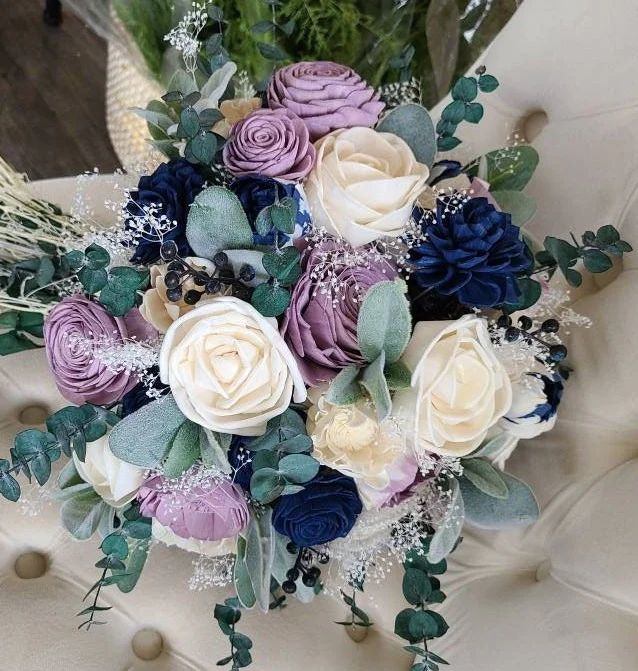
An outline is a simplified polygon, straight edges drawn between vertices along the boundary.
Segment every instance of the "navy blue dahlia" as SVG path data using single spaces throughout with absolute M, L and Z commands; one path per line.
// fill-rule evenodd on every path
M 164 235 L 164 241 L 175 240 L 180 256 L 190 256 L 193 252 L 187 242 L 185 232 L 188 213 L 190 206 L 205 184 L 205 180 L 194 166 L 185 159 L 180 158 L 163 163 L 150 175 L 141 176 L 137 190 L 131 192 L 131 200 L 126 209 L 130 216 L 124 225 L 129 228 L 133 218 L 143 214 L 142 206 L 156 205 L 158 215 L 164 214 L 170 220 L 176 222 L 176 226 Z M 131 261 L 146 265 L 156 262 L 160 257 L 161 242 L 152 235 L 140 240 Z
M 410 253 L 412 275 L 419 286 L 433 289 L 444 295 L 454 295 L 460 303 L 478 307 L 490 307 L 516 302 L 520 294 L 516 281 L 516 275 L 530 266 L 531 259 L 526 247 L 520 236 L 520 229 L 511 223 L 511 215 L 497 210 L 486 198 L 478 197 L 469 200 L 460 207 L 446 212 L 446 202 L 437 201 L 436 221 L 427 225 L 427 240 L 412 249 Z

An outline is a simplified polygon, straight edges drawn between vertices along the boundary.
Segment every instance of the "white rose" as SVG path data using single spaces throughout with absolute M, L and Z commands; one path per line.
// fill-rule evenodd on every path
M 405 489 L 415 478 L 416 463 L 410 477 L 404 473 L 403 463 L 410 453 L 404 433 L 392 418 L 379 422 L 375 409 L 367 399 L 348 406 L 336 406 L 327 401 L 325 397 L 326 387 L 312 389 L 309 393 L 312 404 L 308 411 L 307 428 L 313 442 L 313 455 L 319 462 L 353 478 L 357 483 L 361 497 L 367 507 L 377 507 L 378 500 L 390 498 L 394 491 L 386 492 L 385 498 L 381 494 L 398 480 L 410 480 L 400 488 Z
M 503 430 L 519 439 L 530 439 L 552 429 L 557 421 L 556 408 L 549 405 L 547 396 L 545 392 L 545 384 L 541 375 L 522 375 L 513 385 L 513 399 L 511 407 L 499 423 Z
M 72 456 L 76 470 L 83 480 L 93 486 L 97 494 L 109 505 L 115 508 L 121 508 L 135 498 L 140 487 L 144 481 L 145 469 L 128 463 L 118 458 L 110 451 L 108 434 L 95 441 L 87 443 L 85 461 L 81 462 L 74 451 Z
M 175 546 L 190 552 L 213 557 L 236 553 L 236 537 L 229 538 L 225 538 L 215 541 L 208 541 L 191 538 L 183 538 L 174 533 L 170 528 L 159 523 L 156 518 L 152 518 L 152 537 L 168 546 Z
M 184 314 L 192 310 L 196 306 L 186 304 L 184 300 L 173 302 L 167 298 L 167 289 L 164 278 L 168 270 L 168 264 L 152 265 L 150 271 L 150 287 L 144 294 L 142 303 L 139 309 L 144 319 L 152 325 L 160 333 L 165 333 L 173 322 Z M 193 267 L 211 274 L 215 272 L 215 266 L 211 261 L 197 257 L 188 257 L 183 259 Z M 184 295 L 189 290 L 197 288 L 191 276 L 182 285 Z M 200 300 L 207 300 L 206 295 Z
M 476 317 L 466 316 L 442 328 L 442 322 L 418 322 L 404 355 L 404 362 L 413 371 L 411 388 L 395 393 L 394 408 L 407 422 L 417 453 L 427 452 L 458 457 L 464 456 L 477 449 L 487 435 L 488 431 L 510 408 L 512 396 L 511 383 L 504 368 L 495 355 L 485 321 Z
M 265 318 L 250 304 L 233 297 L 218 297 L 204 303 L 176 320 L 167 331 L 160 351 L 160 375 L 162 382 L 169 385 L 179 409 L 192 421 L 208 429 L 237 435 L 254 436 L 264 434 L 268 420 L 284 412 L 292 400 L 302 403 L 306 397 L 306 389 L 294 358 L 278 331 L 276 320 Z
M 323 137 L 315 144 L 317 151 L 316 163 L 305 184 L 306 190 L 315 228 L 324 227 L 330 234 L 341 237 L 355 246 L 367 244 L 382 236 L 399 237 L 410 218 L 414 203 L 424 189 L 429 173 L 428 166 L 417 162 L 410 148 L 403 140 L 391 133 L 381 133 L 369 128 L 355 127 L 335 131 Z

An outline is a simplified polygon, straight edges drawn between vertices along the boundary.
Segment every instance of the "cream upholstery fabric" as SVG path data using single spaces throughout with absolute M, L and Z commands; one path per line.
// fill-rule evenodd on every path
M 577 368 L 566 392 L 555 431 L 521 445 L 507 466 L 534 486 L 544 510 L 538 524 L 526 530 L 484 534 L 468 529 L 443 584 L 450 597 L 443 610 L 452 628 L 433 648 L 449 660 L 456 671 L 629 671 L 638 667 L 638 585 L 634 572 L 638 532 L 638 489 L 638 416 L 635 390 L 638 319 L 635 307 L 637 254 L 629 256 L 621 272 L 611 272 L 574 294 L 576 310 L 594 319 L 594 328 L 574 331 L 569 343 L 571 359 Z M 483 60 L 503 85 L 484 99 L 487 115 L 477 130 L 465 128 L 463 150 L 468 157 L 500 145 L 515 130 L 524 128 L 541 154 L 541 164 L 529 187 L 540 207 L 530 229 L 538 238 L 551 232 L 580 231 L 613 222 L 638 250 L 638 205 L 636 194 L 638 151 L 638 85 L 635 78 L 635 33 L 638 22 L 638 5 L 632 0 L 603 3 L 592 0 L 527 0 Z M 187 591 L 192 556 L 176 549 L 156 548 L 135 592 L 124 596 L 111 587 L 103 597 L 117 608 L 107 613 L 108 625 L 88 633 L 76 632 L 74 614 L 80 609 L 83 592 L 96 580 L 96 542 L 74 543 L 60 530 L 54 503 L 33 518 L 20 512 L 20 507 L 0 501 L 0 629 L 4 633 L 1 669 L 31 671 L 52 667 L 90 671 L 211 669 L 226 650 L 210 612 L 220 593 Z M 393 671 L 410 668 L 410 660 L 391 633 L 393 616 L 403 606 L 397 572 L 388 583 L 368 590 L 369 608 L 377 624 L 366 641 L 355 645 L 333 622 L 345 613 L 338 601 L 320 597 L 311 608 L 296 604 L 266 617 L 250 613 L 242 624 L 255 640 L 256 669 L 285 671 L 335 669 Z M 27 353 L 0 361 L 0 452 L 8 450 L 12 434 L 37 418 L 36 405 L 49 411 L 63 404 L 51 383 L 42 354 Z M 153 661 L 142 661 L 131 645 L 135 634 L 146 627 L 158 631 L 164 641 L 164 652 Z M 46 555 L 49 567 L 40 579 L 19 579 L 14 569 L 15 558 L 33 549 Z M 66 206 L 74 186 L 67 180 L 36 184 L 35 191 Z M 138 637 L 135 648 L 141 656 L 153 656 Z

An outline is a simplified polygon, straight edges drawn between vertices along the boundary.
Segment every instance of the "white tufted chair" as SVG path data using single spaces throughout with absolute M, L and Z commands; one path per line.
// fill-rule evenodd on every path
M 544 509 L 539 522 L 529 529 L 495 534 L 466 529 L 464 541 L 452 558 L 443 586 L 449 597 L 443 610 L 452 628 L 433 648 L 451 662 L 454 671 L 632 671 L 638 668 L 638 583 L 635 578 L 635 552 L 638 545 L 638 405 L 635 388 L 638 318 L 635 308 L 637 254 L 629 255 L 623 267 L 574 293 L 575 309 L 595 320 L 592 330 L 574 330 L 568 345 L 576 371 L 568 384 L 555 431 L 521 444 L 507 468 L 532 484 Z M 499 146 L 513 131 L 523 131 L 539 151 L 542 161 L 529 189 L 540 207 L 530 229 L 537 237 L 614 223 L 638 251 L 638 205 L 636 192 L 638 155 L 638 85 L 635 78 L 638 5 L 634 0 L 527 0 L 482 60 L 503 85 L 484 99 L 487 114 L 478 129 L 465 127 L 463 151 L 466 158 Z M 227 652 L 210 613 L 221 593 L 187 591 L 192 556 L 178 549 L 155 548 L 136 591 L 124 596 L 113 588 L 104 591 L 104 600 L 116 607 L 106 614 L 109 624 L 88 634 L 77 631 L 75 618 L 85 591 L 96 579 L 97 542 L 73 543 L 60 528 L 55 504 L 46 506 L 38 516 L 28 517 L 15 504 L 0 503 L 0 669 L 10 671 L 38 671 L 49 667 L 96 671 L 210 669 Z M 366 606 L 377 623 L 364 643 L 354 644 L 333 621 L 342 618 L 345 608 L 334 599 L 320 597 L 311 608 L 295 603 L 269 617 L 250 612 L 241 623 L 255 641 L 255 668 L 275 671 L 343 669 L 350 671 L 402 671 L 411 661 L 391 632 L 394 614 L 402 608 L 398 570 L 388 584 L 370 588 Z M 0 452 L 8 450 L 13 434 L 61 406 L 40 351 L 0 360 Z M 66 207 L 73 191 L 72 181 L 54 180 L 33 185 L 36 192 Z M 95 182 L 96 201 L 103 183 Z

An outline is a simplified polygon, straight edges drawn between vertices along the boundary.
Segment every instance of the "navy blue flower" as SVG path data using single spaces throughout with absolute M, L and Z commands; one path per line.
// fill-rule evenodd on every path
M 526 247 L 520 236 L 520 229 L 511 223 L 511 215 L 497 210 L 486 198 L 472 198 L 459 207 L 446 210 L 448 204 L 440 199 L 437 204 L 436 219 L 425 228 L 427 240 L 412 249 L 410 255 L 414 278 L 421 287 L 434 289 L 442 295 L 454 295 L 462 304 L 480 307 L 490 307 L 516 302 L 520 295 L 515 276 L 530 267 L 531 259 Z
M 271 178 L 257 175 L 248 175 L 234 180 L 229 187 L 238 197 L 253 229 L 253 238 L 255 245 L 273 245 L 275 240 L 274 227 L 265 235 L 258 234 L 254 228 L 258 214 L 265 208 L 286 197 L 291 197 L 296 201 L 298 209 L 294 238 L 304 234 L 309 230 L 311 222 L 308 210 L 300 191 L 293 184 L 283 183 Z M 289 236 L 279 233 L 279 242 L 286 242 Z
M 272 519 L 273 527 L 280 533 L 288 537 L 299 547 L 308 547 L 320 545 L 345 536 L 350 532 L 362 510 L 362 505 L 354 480 L 336 471 L 323 467 L 315 478 L 304 486 L 303 491 L 281 497 L 275 507 Z
M 538 378 L 543 382 L 543 392 L 546 398 L 545 402 L 537 405 L 531 412 L 522 418 L 530 418 L 537 417 L 539 422 L 546 422 L 550 420 L 555 416 L 562 397 L 564 387 L 562 379 L 559 375 L 555 374 L 551 377 L 535 373 L 528 374 Z
M 121 403 L 122 407 L 122 417 L 126 417 L 154 400 L 152 397 L 147 394 L 148 386 L 140 382 L 122 397 Z M 165 391 L 170 388 L 166 385 L 162 384 L 159 379 L 159 367 L 152 367 L 149 372 L 157 376 L 153 384 L 153 388 L 159 391 Z
M 140 178 L 137 190 L 131 193 L 131 201 L 126 208 L 129 215 L 125 225 L 128 229 L 136 217 L 143 215 L 143 206 L 155 205 L 157 214 L 164 215 L 171 221 L 176 222 L 176 226 L 163 235 L 164 240 L 173 240 L 177 243 L 179 254 L 183 256 L 191 255 L 192 251 L 186 239 L 185 233 L 188 211 L 195 198 L 203 188 L 205 181 L 195 167 L 185 159 L 177 159 L 162 164 L 151 174 Z M 157 261 L 160 257 L 160 249 L 161 243 L 155 236 L 149 235 L 149 239 L 140 239 L 132 259 L 133 262 L 147 265 Z

